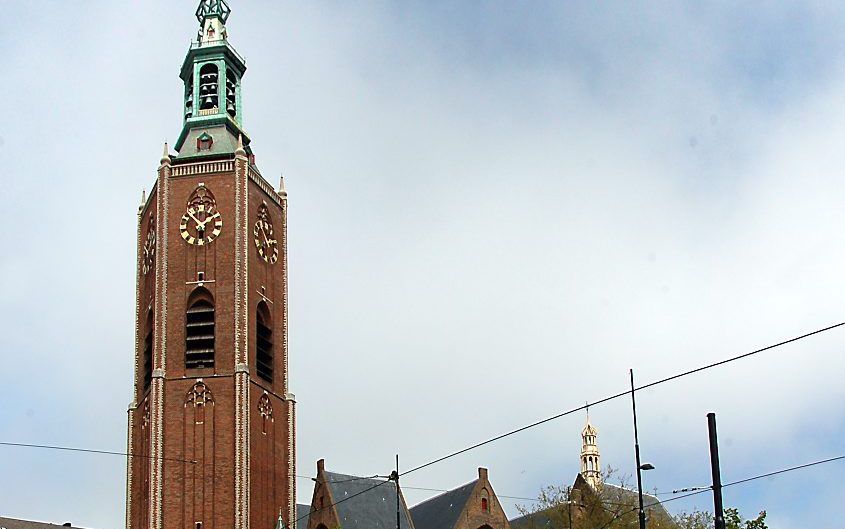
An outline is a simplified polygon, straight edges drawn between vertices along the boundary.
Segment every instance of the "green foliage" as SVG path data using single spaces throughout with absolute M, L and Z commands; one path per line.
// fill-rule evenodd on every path
M 638 498 L 636 492 L 632 491 L 625 477 L 615 479 L 619 486 L 604 486 L 594 489 L 587 484 L 580 487 L 552 486 L 544 487 L 539 493 L 537 502 L 530 507 L 516 506 L 522 515 L 533 515 L 525 525 L 514 526 L 514 529 L 626 529 L 636 528 L 638 524 Z M 663 510 L 649 505 L 647 499 L 645 507 L 648 519 L 647 529 L 671 529 L 675 527 L 674 521 Z M 603 474 L 602 481 L 609 484 L 615 472 L 609 467 Z
M 696 509 L 689 513 L 681 513 L 675 516 L 675 522 L 680 529 L 712 529 L 715 525 L 715 523 L 713 515 L 706 511 L 700 511 Z
M 680 529 L 712 529 L 715 525 L 714 516 L 708 512 L 695 510 L 690 513 L 682 513 L 674 517 L 675 522 Z M 766 515 L 766 511 L 760 512 L 757 518 L 750 520 L 744 520 L 739 512 L 737 508 L 730 508 L 725 510 L 725 517 L 726 529 L 769 529 L 765 522 Z
M 765 521 L 767 514 L 765 510 L 760 512 L 756 519 L 750 520 L 743 520 L 738 510 L 734 508 L 729 508 L 725 510 L 725 517 L 726 529 L 769 529 Z
M 591 487 L 546 486 L 540 491 L 537 502 L 529 507 L 516 506 L 522 515 L 533 515 L 528 521 L 518 525 L 513 525 L 513 529 L 629 529 L 638 527 L 638 497 L 623 477 L 616 479 L 620 486 L 603 486 L 596 490 Z M 647 529 L 713 529 L 715 525 L 714 517 L 710 512 L 696 510 L 671 517 L 662 507 L 650 508 L 647 499 L 644 506 L 647 513 Z M 730 508 L 725 511 L 726 529 L 767 529 L 765 509 L 756 518 L 749 520 L 743 518 L 738 509 Z M 615 472 L 609 467 L 602 475 L 603 483 L 609 483 Z

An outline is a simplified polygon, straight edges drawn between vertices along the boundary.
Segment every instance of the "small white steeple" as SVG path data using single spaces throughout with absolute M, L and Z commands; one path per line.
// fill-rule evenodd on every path
M 597 438 L 598 430 L 591 424 L 589 416 L 589 409 L 587 409 L 587 416 L 586 425 L 582 431 L 581 468 L 581 474 L 588 483 L 594 488 L 598 488 L 602 480 L 601 472 L 600 453 L 597 444 Z

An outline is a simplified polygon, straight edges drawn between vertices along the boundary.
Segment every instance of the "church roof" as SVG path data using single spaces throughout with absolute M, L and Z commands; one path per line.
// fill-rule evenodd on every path
M 51 523 L 17 519 L 12 518 L 0 517 L 0 529 L 66 529 L 68 528 L 79 529 L 69 523 L 61 524 L 55 524 Z
M 223 157 L 234 154 L 238 147 L 238 136 L 233 133 L 229 128 L 222 124 L 203 127 L 197 127 L 189 129 L 178 153 L 173 159 L 179 161 L 210 157 Z M 204 136 L 210 136 L 213 140 L 210 149 L 200 151 L 196 146 L 197 140 Z
M 534 513 L 530 513 L 510 520 L 511 529 L 542 529 L 546 527 L 551 527 L 556 519 L 555 507 L 551 507 Z M 602 501 L 610 505 L 623 504 L 630 505 L 633 510 L 638 506 L 638 492 L 630 489 L 607 483 L 602 483 L 601 492 Z M 671 516 L 656 497 L 643 492 L 643 500 L 644 510 L 647 514 L 656 513 L 662 518 L 671 519 Z M 591 490 L 595 490 L 579 473 L 573 488 L 587 487 Z
M 582 431 L 582 436 L 587 435 L 591 435 L 595 436 L 598 434 L 598 430 L 592 424 L 588 419 L 587 423 Z
M 381 480 L 364 478 L 325 471 L 325 475 L 339 519 L 340 525 L 345 529 L 396 529 L 396 504 L 397 490 L 394 482 L 385 482 Z M 400 529 L 414 529 L 404 499 L 400 492 Z
M 552 507 L 538 512 L 526 514 L 513 519 L 509 520 L 512 529 L 541 529 L 552 525 L 553 518 L 551 515 Z
M 309 521 L 310 509 L 311 509 L 309 505 L 301 504 L 296 504 L 296 509 L 295 513 L 296 519 L 296 525 L 295 529 L 307 529 Z
M 478 481 L 478 479 L 464 485 L 434 497 L 411 508 L 410 512 L 416 529 L 452 529 L 456 523 Z
M 605 500 L 615 501 L 623 503 L 630 503 L 638 506 L 638 493 L 637 491 L 606 483 L 601 485 L 603 489 L 602 495 Z M 643 504 L 645 512 L 653 511 L 670 518 L 670 515 L 657 497 L 643 492 Z

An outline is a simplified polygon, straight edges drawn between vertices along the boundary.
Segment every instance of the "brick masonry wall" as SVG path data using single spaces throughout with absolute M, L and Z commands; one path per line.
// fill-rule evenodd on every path
M 229 529 L 236 525 L 235 459 L 236 427 L 235 353 L 236 229 L 244 229 L 236 221 L 236 172 L 230 171 L 168 178 L 165 211 L 156 212 L 157 204 L 161 204 L 156 189 L 139 217 L 139 236 L 145 240 L 149 223 L 158 218 L 158 253 L 162 252 L 166 224 L 166 285 L 156 284 L 156 278 L 163 280 L 160 267 L 138 279 L 139 338 L 136 342 L 136 407 L 130 426 L 130 450 L 139 455 L 155 454 L 143 410 L 148 403 L 154 411 L 157 404 L 143 386 L 143 346 L 146 311 L 151 306 L 157 316 L 166 318 L 166 358 L 156 349 L 157 368 L 163 368 L 161 480 L 157 486 L 150 457 L 135 457 L 130 465 L 133 479 L 129 482 L 127 525 L 133 529 L 148 529 L 156 526 L 150 516 L 151 497 L 160 486 L 162 528 L 169 529 L 196 529 L 196 522 L 202 522 L 202 529 Z M 286 292 L 283 265 L 283 211 L 281 206 L 250 180 L 248 184 L 246 219 L 247 237 L 246 311 L 249 376 L 248 406 L 250 491 L 247 518 L 252 529 L 272 529 L 280 508 L 287 513 L 293 511 L 292 460 L 291 404 L 285 400 L 286 331 L 284 327 Z M 198 272 L 204 272 L 203 286 L 215 299 L 215 366 L 185 370 L 185 315 L 190 295 L 197 288 Z M 222 233 L 211 244 L 196 246 L 185 243 L 178 229 L 189 198 L 201 181 L 212 192 L 223 221 Z M 255 312 L 260 301 L 271 300 L 274 341 L 274 380 L 271 384 L 255 376 Z M 258 207 L 265 202 L 270 210 L 280 248 L 279 260 L 272 266 L 259 258 L 252 234 Z M 189 397 L 199 381 L 211 396 L 199 414 Z M 265 393 L 272 409 L 272 419 L 267 426 L 258 405 Z M 166 308 L 155 294 L 166 286 Z
M 501 529 L 510 529 L 507 517 L 489 481 L 486 469 L 480 467 L 478 481 L 453 529 L 478 529 L 482 528 Z M 485 512 L 482 507 L 482 500 L 486 496 L 488 508 Z

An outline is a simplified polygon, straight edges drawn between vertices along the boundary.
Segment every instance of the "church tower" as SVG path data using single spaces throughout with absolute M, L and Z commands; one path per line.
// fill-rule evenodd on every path
M 179 75 L 184 83 L 182 129 L 172 155 L 165 146 L 154 185 L 139 207 L 137 237 L 135 370 L 133 399 L 128 412 L 127 529 L 273 529 L 280 511 L 288 527 L 295 518 L 295 400 L 290 391 L 288 363 L 287 195 L 282 184 L 276 191 L 259 172 L 243 122 L 241 83 L 247 63 L 230 44 L 226 26 L 230 13 L 226 0 L 202 0 L 196 12 L 200 31 L 188 51 Z
M 597 429 L 591 424 L 588 412 L 586 425 L 582 431 L 582 446 L 580 458 L 581 460 L 581 474 L 587 482 L 596 490 L 601 483 L 601 472 L 600 453 L 597 444 Z

